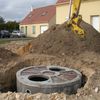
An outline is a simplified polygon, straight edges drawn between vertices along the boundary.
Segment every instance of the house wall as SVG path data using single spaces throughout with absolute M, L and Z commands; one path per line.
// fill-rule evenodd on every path
M 47 23 L 34 24 L 26 25 L 20 25 L 20 31 L 23 26 L 24 30 L 23 32 L 25 33 L 25 28 L 27 25 L 27 37 L 37 37 L 40 33 L 41 35 L 41 31 L 40 27 L 43 26 L 48 26 L 48 28 L 55 24 L 56 24 L 56 16 L 57 15 L 53 16 L 51 20 Z M 35 26 L 35 33 L 33 33 L 33 28 L 32 30 L 33 26 Z
M 80 14 L 82 15 L 83 20 L 90 24 L 91 24 L 91 16 L 95 16 L 96 15 L 100 16 L 100 0 L 88 0 L 83 2 L 82 2 L 80 10 Z M 68 3 L 64 3 L 66 4 L 57 5 L 56 10 L 56 14 L 57 12 L 56 17 L 56 24 L 61 24 L 66 21 L 66 17 L 68 16 L 68 8 L 69 4 Z M 100 26 L 100 21 L 99 23 L 99 28 Z M 100 31 L 100 28 L 99 29 Z
M 56 14 L 49 22 L 49 27 L 51 27 L 51 26 L 56 24 Z
M 56 8 L 56 24 L 61 24 L 65 22 L 66 20 L 67 15 L 68 17 L 68 6 L 69 8 L 68 3 L 64 3 L 66 4 L 57 5 Z
M 25 25 L 20 25 L 20 31 L 22 26 L 23 28 L 24 26 L 24 34 L 25 32 L 25 28 L 27 25 L 27 37 L 37 37 L 40 33 L 40 28 L 43 24 L 45 26 L 46 24 L 49 28 L 49 24 L 47 23 L 40 23 L 42 24 L 37 24 Z M 35 26 L 35 33 L 33 33 L 33 26 Z
M 92 0 L 85 2 L 83 2 L 81 6 L 80 13 L 82 15 L 83 19 L 84 20 L 88 23 L 91 24 L 91 16 L 98 15 L 100 16 L 100 0 L 95 0 L 91 1 Z

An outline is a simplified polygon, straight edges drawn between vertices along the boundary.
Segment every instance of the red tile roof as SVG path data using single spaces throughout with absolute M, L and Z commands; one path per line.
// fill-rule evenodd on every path
M 69 0 L 58 0 L 56 4 L 65 3 L 65 2 L 69 2 Z
M 33 9 L 34 10 L 30 12 L 20 23 L 22 25 L 33 24 L 46 23 L 50 21 L 52 17 L 56 14 L 56 6 L 54 5 L 50 5 L 52 6 L 48 6 L 39 8 Z

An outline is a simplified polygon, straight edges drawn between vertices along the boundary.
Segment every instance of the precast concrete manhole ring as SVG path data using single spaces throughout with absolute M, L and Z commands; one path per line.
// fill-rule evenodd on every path
M 17 81 L 17 91 L 20 92 L 26 93 L 24 92 L 31 93 L 53 93 L 57 92 L 59 93 L 63 92 L 69 94 L 76 93 L 77 89 L 81 87 L 81 84 L 82 76 L 80 72 L 76 70 L 65 67 L 57 66 L 29 66 L 31 67 L 24 68 L 20 70 L 16 73 Z

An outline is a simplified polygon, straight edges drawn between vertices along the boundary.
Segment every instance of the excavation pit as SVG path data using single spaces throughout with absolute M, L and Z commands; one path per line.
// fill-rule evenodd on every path
M 56 66 L 30 66 L 32 67 L 24 68 L 18 71 L 16 75 L 17 77 L 17 91 L 20 92 L 27 93 L 25 92 L 30 93 L 53 93 L 57 92 L 59 93 L 63 92 L 68 94 L 72 94 L 77 92 L 77 89 L 81 87 L 82 77 L 81 73 L 76 70 L 67 68 L 66 67 Z

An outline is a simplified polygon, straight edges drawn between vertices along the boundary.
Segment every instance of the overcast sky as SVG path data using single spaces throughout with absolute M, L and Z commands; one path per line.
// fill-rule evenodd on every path
M 0 16 L 1 16 L 6 20 L 15 20 L 19 21 L 23 19 L 25 16 L 26 15 L 28 14 L 31 8 L 32 5 L 34 9 L 35 8 L 47 5 L 56 4 L 54 3 L 58 0 L 0 0 Z

